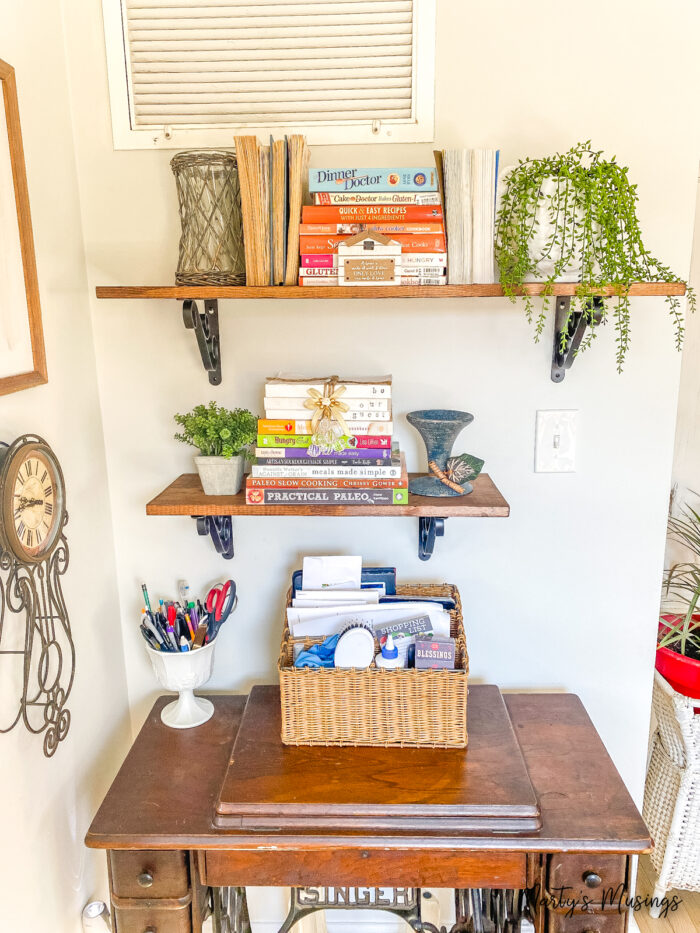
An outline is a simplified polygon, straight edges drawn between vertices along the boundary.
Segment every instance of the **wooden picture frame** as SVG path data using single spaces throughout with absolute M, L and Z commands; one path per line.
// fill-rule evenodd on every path
M 48 382 L 35 255 L 14 68 L 0 59 L 0 78 L 4 108 L 0 108 L 0 273 L 3 293 L 0 297 L 0 396 Z

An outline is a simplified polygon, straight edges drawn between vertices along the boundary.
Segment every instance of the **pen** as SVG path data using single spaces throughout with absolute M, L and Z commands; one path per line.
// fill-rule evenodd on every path
M 180 652 L 186 652 L 190 650 L 189 644 L 187 640 L 184 636 L 181 636 L 180 641 Z
M 144 627 L 152 633 L 159 645 L 163 643 L 164 639 L 160 632 L 159 632 L 152 619 L 150 614 L 146 610 L 142 610 L 142 627 Z
M 176 617 L 176 611 L 173 605 L 168 606 L 168 614 L 167 631 L 169 639 L 175 651 L 178 651 L 178 645 L 173 624 Z
M 145 583 L 141 585 L 142 591 L 146 608 L 149 611 L 151 611 L 151 605 L 146 585 Z
M 155 650 L 161 650 L 160 644 L 156 641 L 148 630 L 142 625 L 140 628 L 142 635 L 149 645 L 149 646 Z
M 193 640 L 195 636 L 195 631 L 189 614 L 185 614 L 185 620 L 187 624 L 188 630 L 189 628 L 190 639 Z

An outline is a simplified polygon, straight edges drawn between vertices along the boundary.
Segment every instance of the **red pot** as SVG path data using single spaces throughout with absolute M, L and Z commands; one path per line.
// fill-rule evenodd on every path
M 674 690 L 693 699 L 700 698 L 700 661 L 682 655 L 668 648 L 657 648 L 655 667 L 668 682 Z M 675 623 L 679 617 L 670 614 L 662 616 L 662 619 Z M 669 630 L 667 626 L 660 622 L 659 631 L 660 636 Z M 694 621 L 700 622 L 700 614 L 692 616 Z

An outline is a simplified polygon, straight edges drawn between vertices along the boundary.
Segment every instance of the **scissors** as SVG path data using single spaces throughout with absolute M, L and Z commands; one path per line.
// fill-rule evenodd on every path
M 234 581 L 230 579 L 225 582 L 217 584 L 211 588 L 206 597 L 205 604 L 208 615 L 208 641 L 214 640 L 221 626 L 226 620 L 237 604 L 236 585 Z

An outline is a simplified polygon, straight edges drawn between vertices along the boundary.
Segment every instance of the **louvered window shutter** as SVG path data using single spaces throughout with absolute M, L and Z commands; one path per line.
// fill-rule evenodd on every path
M 103 0 L 115 148 L 177 147 L 195 145 L 231 145 L 234 133 L 305 133 L 311 143 L 382 141 L 431 141 L 433 134 L 435 0 L 191 0 Z

